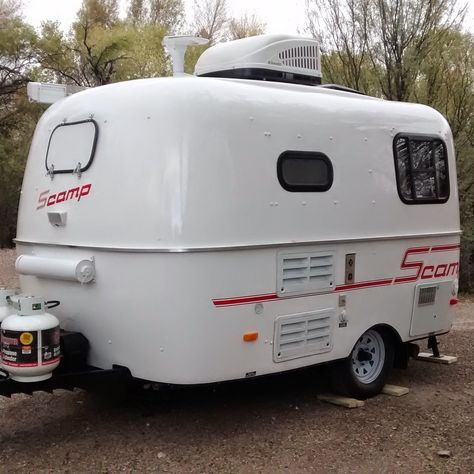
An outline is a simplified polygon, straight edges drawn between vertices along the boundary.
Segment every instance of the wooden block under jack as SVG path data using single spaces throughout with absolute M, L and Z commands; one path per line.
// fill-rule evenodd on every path
M 383 387 L 382 392 L 384 394 L 400 397 L 409 393 L 409 389 L 410 388 L 393 385 L 387 384 Z
M 427 361 L 442 364 L 452 364 L 458 361 L 456 356 L 440 355 L 440 357 L 435 357 L 432 353 L 426 352 L 420 352 L 416 358 L 418 360 Z
M 334 404 L 335 405 L 342 406 L 348 408 L 356 408 L 361 407 L 365 405 L 364 401 L 352 398 L 337 395 L 329 394 L 320 394 L 316 396 L 319 400 Z

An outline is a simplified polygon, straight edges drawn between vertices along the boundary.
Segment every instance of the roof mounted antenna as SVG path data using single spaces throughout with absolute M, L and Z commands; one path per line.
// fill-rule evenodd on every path
M 195 46 L 207 44 L 209 40 L 204 38 L 184 35 L 179 35 L 175 36 L 165 36 L 162 43 L 170 55 L 172 60 L 173 72 L 173 76 L 178 76 L 184 74 L 184 56 L 188 46 Z

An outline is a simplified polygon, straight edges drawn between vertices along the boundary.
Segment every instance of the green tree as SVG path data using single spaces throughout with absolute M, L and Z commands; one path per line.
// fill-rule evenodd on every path
M 25 159 L 29 142 L 37 115 L 37 108 L 26 101 L 25 84 L 34 77 L 34 70 L 36 63 L 35 51 L 37 38 L 33 28 L 25 23 L 21 18 L 20 3 L 15 1 L 0 0 L 0 223 L 0 247 L 10 245 L 15 234 L 17 209 Z
M 393 100 L 416 101 L 432 106 L 444 114 L 451 126 L 456 149 L 457 160 L 461 223 L 463 229 L 461 259 L 461 285 L 464 290 L 474 290 L 474 74 L 474 45 L 473 36 L 462 32 L 461 27 L 465 9 L 458 8 L 456 0 L 416 0 L 408 2 L 403 0 L 307 0 L 308 31 L 322 43 L 324 50 L 322 62 L 325 81 L 341 83 L 373 95 Z
M 227 38 L 230 40 L 235 40 L 253 36 L 260 35 L 265 33 L 266 25 L 255 15 L 244 14 L 242 17 L 236 18 L 232 18 L 229 20 Z
M 121 62 L 114 76 L 114 81 L 118 81 L 171 75 L 171 65 L 162 45 L 163 38 L 167 33 L 167 26 L 148 24 L 132 27 L 127 27 L 127 59 Z
M 437 46 L 435 54 L 422 64 L 413 95 L 417 101 L 430 105 L 440 111 L 447 119 L 451 126 L 457 155 L 458 180 L 462 229 L 461 281 L 464 289 L 474 290 L 474 73 L 474 37 L 470 34 L 451 29 L 445 32 L 443 42 Z
M 110 28 L 119 23 L 119 11 L 118 0 L 84 0 L 77 14 L 79 24 L 88 22 L 96 26 L 98 25 L 106 28 Z
M 169 34 L 177 34 L 181 29 L 184 22 L 184 7 L 183 0 L 130 0 L 127 12 L 127 22 L 135 26 L 152 25 L 164 27 Z
M 128 47 L 129 37 L 126 26 L 119 20 L 117 0 L 84 0 L 77 15 L 77 19 L 72 26 L 70 33 L 66 36 L 61 30 L 57 23 L 47 22 L 42 25 L 41 35 L 38 45 L 38 56 L 41 66 L 52 75 L 51 79 L 61 82 L 72 83 L 83 86 L 94 86 L 107 84 L 113 81 L 120 64 L 128 58 Z
M 133 25 L 136 26 L 142 25 L 146 23 L 147 17 L 147 5 L 145 0 L 131 0 L 128 7 L 127 12 L 127 21 Z
M 330 74 L 337 72 L 342 75 L 343 82 L 350 87 L 362 90 L 378 88 L 382 96 L 389 100 L 409 101 L 422 64 L 436 53 L 437 46 L 443 43 L 446 31 L 460 26 L 466 10 L 457 8 L 457 0 L 307 0 L 307 30 L 322 43 L 323 49 L 337 59 L 335 65 L 325 62 Z
M 225 39 L 226 33 L 226 28 L 228 20 L 227 8 L 227 4 L 226 0 L 195 0 L 193 14 L 193 21 L 192 26 L 193 34 L 208 39 L 210 45 Z
M 19 7 L 19 3 L 5 0 L 0 0 L 0 127 L 17 113 L 15 106 L 18 94 L 24 87 L 29 78 L 29 74 L 35 63 L 35 51 L 36 35 L 34 29 L 23 21 L 20 15 Z

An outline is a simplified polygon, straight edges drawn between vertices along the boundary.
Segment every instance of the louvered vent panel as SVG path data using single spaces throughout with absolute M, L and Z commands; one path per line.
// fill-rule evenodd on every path
M 277 362 L 327 352 L 332 349 L 332 340 L 333 326 L 335 315 L 335 310 L 331 308 L 318 311 L 278 317 L 275 322 L 274 361 Z
M 301 46 L 289 48 L 279 52 L 278 57 L 282 64 L 286 66 L 315 71 L 320 71 L 320 66 L 319 47 L 315 46 Z
M 321 252 L 294 254 L 280 254 L 278 264 L 278 294 L 307 293 L 332 290 L 334 286 L 334 252 Z

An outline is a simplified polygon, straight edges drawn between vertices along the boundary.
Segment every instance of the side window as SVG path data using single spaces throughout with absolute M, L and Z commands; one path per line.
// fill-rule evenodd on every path
M 279 156 L 277 164 L 277 173 L 280 184 L 286 190 L 292 192 L 323 192 L 328 190 L 332 186 L 333 178 L 333 168 L 331 162 L 327 156 L 322 153 L 317 152 L 297 151 L 285 151 Z
M 449 197 L 449 179 L 446 147 L 443 141 L 437 137 L 421 136 L 400 134 L 395 137 L 393 146 L 394 150 L 395 166 L 398 192 L 401 199 L 405 204 L 445 203 Z
M 91 166 L 95 153 L 98 136 L 98 125 L 94 120 L 90 119 L 83 121 L 64 123 L 55 127 L 51 134 L 48 145 L 45 161 L 45 165 L 48 173 L 53 174 L 80 172 L 84 172 Z

